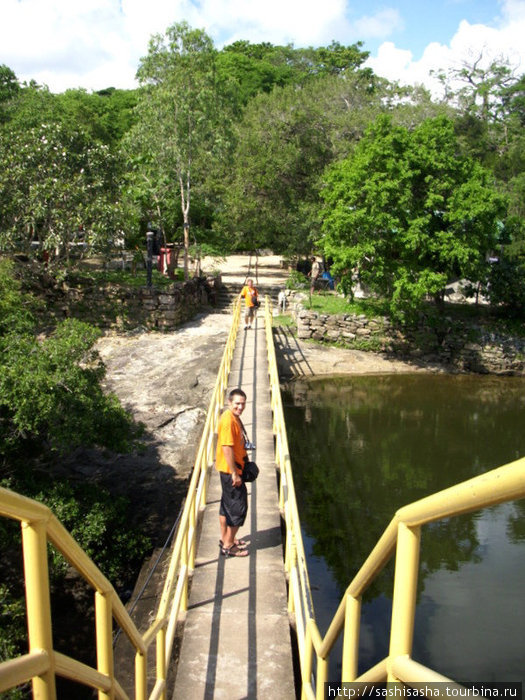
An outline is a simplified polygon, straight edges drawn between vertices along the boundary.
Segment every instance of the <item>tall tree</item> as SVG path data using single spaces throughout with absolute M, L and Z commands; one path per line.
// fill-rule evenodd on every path
M 366 72 L 357 71 L 344 76 L 323 75 L 309 81 L 300 89 L 293 85 L 275 89 L 269 94 L 260 94 L 250 101 L 237 128 L 237 145 L 232 169 L 224 194 L 225 224 L 235 231 L 239 239 L 254 248 L 266 246 L 283 253 L 307 253 L 319 234 L 319 191 L 320 177 L 327 164 L 347 153 L 352 143 L 360 138 L 369 120 L 382 109 L 380 95 Z
M 204 182 L 207 162 L 224 144 L 224 117 L 215 69 L 216 51 L 211 40 L 204 31 L 192 28 L 183 21 L 168 28 L 165 35 L 155 35 L 150 42 L 148 55 L 141 60 L 137 74 L 142 86 L 138 103 L 138 121 L 130 134 L 129 147 L 134 156 L 137 175 L 159 215 L 164 218 L 163 210 L 172 196 L 171 189 L 177 188 L 183 225 L 184 245 L 184 272 L 187 279 L 190 241 L 190 227 L 193 193 Z
M 20 86 L 15 73 L 10 68 L 3 64 L 0 67 L 0 124 L 6 119 L 4 111 L 6 103 L 18 94 Z
M 59 124 L 43 124 L 24 131 L 4 129 L 0 131 L 0 250 L 22 250 L 29 254 L 36 245 L 40 252 L 46 251 L 51 265 L 65 260 L 80 241 L 88 251 L 105 251 L 122 229 L 122 213 L 120 205 L 120 173 L 118 160 L 111 155 L 107 146 L 94 142 L 83 132 Z
M 391 300 L 393 311 L 401 315 L 416 312 L 428 295 L 441 303 L 445 286 L 453 277 L 464 277 L 477 282 L 486 274 L 485 257 L 497 242 L 498 220 L 504 213 L 504 201 L 494 188 L 492 175 L 471 159 L 459 156 L 453 122 L 444 117 L 426 120 L 413 130 L 394 126 L 390 118 L 383 116 L 374 123 L 349 157 L 333 165 L 326 174 L 326 186 L 322 192 L 325 203 L 322 243 L 326 254 L 334 259 L 336 271 L 350 279 L 357 267 L 362 280 L 375 291 Z

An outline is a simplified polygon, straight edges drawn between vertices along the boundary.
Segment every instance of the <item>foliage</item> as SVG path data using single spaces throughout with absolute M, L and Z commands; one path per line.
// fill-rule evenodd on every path
M 491 303 L 495 307 L 502 307 L 510 317 L 525 318 L 525 259 L 503 258 L 491 266 L 484 290 Z
M 134 273 L 128 270 L 94 270 L 88 273 L 75 275 L 73 278 L 78 284 L 86 284 L 91 282 L 100 283 L 110 283 L 131 289 L 145 286 L 145 271 L 141 269 L 140 273 Z M 152 283 L 154 287 L 161 288 L 168 287 L 173 284 L 173 279 L 163 274 L 156 269 L 152 269 Z M 177 273 L 182 272 L 177 269 Z
M 16 278 L 14 274 L 14 266 L 12 262 L 6 258 L 0 258 L 0 338 L 10 332 L 15 333 L 30 333 L 33 328 L 32 308 L 34 305 L 34 301 L 30 295 L 21 293 L 21 284 Z
M 0 627 L 2 630 L 2 635 L 0 638 L 0 663 L 8 659 L 21 652 L 19 641 L 23 636 L 25 629 L 25 608 L 23 599 L 14 597 L 8 586 L 2 583 L 0 586 Z
M 359 68 L 368 57 L 368 52 L 361 51 L 362 43 L 358 43 L 350 46 L 344 46 L 334 41 L 327 47 L 311 48 L 295 48 L 291 45 L 283 46 L 275 46 L 267 42 L 255 44 L 241 40 L 226 46 L 217 56 L 217 71 L 222 82 L 230 86 L 232 95 L 241 108 L 247 105 L 250 100 L 260 93 L 270 93 L 275 87 L 296 86 L 304 86 L 306 82 L 327 75 L 346 75 Z
M 104 366 L 93 346 L 99 332 L 94 328 L 73 319 L 66 320 L 47 338 L 38 341 L 34 333 L 34 323 L 21 295 L 17 294 L 17 284 L 12 278 L 12 267 L 3 261 L 0 270 L 0 308 L 6 312 L 7 323 L 0 325 L 0 456 L 14 455 L 31 443 L 47 444 L 53 450 L 65 451 L 79 445 L 99 445 L 122 451 L 127 449 L 133 434 L 133 424 L 114 395 L 105 395 L 100 384 L 105 372 Z
M 112 244 L 122 227 L 122 211 L 119 204 L 118 179 L 119 164 L 106 146 L 90 141 L 86 134 L 55 124 L 43 124 L 25 131 L 0 130 L 0 250 L 20 250 L 30 254 L 35 248 L 46 255 L 51 265 L 69 258 L 74 250 L 104 251 Z
M 329 75 L 310 81 L 299 90 L 293 85 L 275 89 L 269 94 L 258 94 L 247 106 L 236 131 L 236 149 L 233 168 L 224 188 L 221 224 L 226 231 L 233 232 L 238 246 L 246 248 L 268 247 L 283 254 L 308 254 L 319 233 L 319 177 L 324 169 L 349 142 L 359 138 L 365 127 L 369 110 L 381 109 L 378 98 L 365 72 L 342 77 Z
M 66 472 L 60 479 L 52 478 L 51 466 L 44 467 L 46 455 L 52 463 L 53 453 L 64 452 L 78 446 L 98 445 L 110 449 L 124 451 L 130 448 L 138 430 L 114 396 L 104 394 L 100 383 L 104 376 L 104 367 L 93 346 L 99 331 L 77 321 L 69 320 L 59 324 L 54 333 L 42 340 L 36 337 L 30 296 L 21 292 L 13 264 L 4 258 L 0 261 L 0 485 L 46 503 L 116 587 L 130 586 L 141 559 L 150 545 L 149 541 L 131 522 L 129 503 L 96 484 L 76 484 L 69 481 Z M 0 660 L 22 653 L 25 639 L 25 608 L 18 570 L 14 565 L 20 546 L 20 530 L 13 532 L 4 521 L 0 521 L 0 548 L 3 554 L 0 567 L 3 583 L 0 587 Z M 51 549 L 51 579 L 58 590 L 63 588 L 68 568 L 59 554 Z
M 85 552 L 97 565 L 117 589 L 125 584 L 129 585 L 129 571 L 134 570 L 150 546 L 150 541 L 146 536 L 130 527 L 129 501 L 122 497 L 114 497 L 107 490 L 95 484 L 84 484 L 76 485 L 63 481 L 51 484 L 47 480 L 34 481 L 25 493 L 46 504 Z M 55 581 L 62 579 L 68 569 L 68 564 L 56 550 L 51 550 L 52 575 Z
M 216 52 L 210 38 L 201 30 L 191 29 L 187 23 L 181 22 L 168 28 L 165 35 L 156 35 L 151 39 L 147 56 L 142 59 L 137 74 L 142 86 L 137 107 L 138 122 L 132 130 L 127 144 L 129 156 L 132 160 L 134 176 L 132 187 L 135 198 L 140 198 L 162 230 L 169 223 L 176 223 L 173 213 L 174 204 L 178 197 L 184 236 L 184 270 L 187 279 L 193 191 L 202 189 L 210 159 L 227 148 L 227 135 L 228 111 L 224 107 L 215 69 Z
M 303 289 L 309 287 L 309 280 L 305 274 L 297 270 L 291 270 L 286 281 L 286 289 Z
M 115 149 L 136 120 L 134 109 L 137 102 L 137 90 L 119 90 L 112 87 L 95 93 L 90 93 L 82 89 L 70 90 L 55 96 L 57 116 L 61 123 L 75 124 L 92 138 L 97 141 Z
M 442 303 L 444 287 L 449 280 L 460 276 L 477 282 L 484 275 L 486 255 L 496 244 L 498 219 L 504 213 L 504 202 L 491 183 L 490 173 L 471 159 L 458 156 L 458 147 L 452 122 L 444 117 L 424 121 L 412 131 L 394 126 L 388 117 L 380 117 L 369 129 L 350 157 L 335 164 L 326 172 L 326 186 L 322 193 L 325 202 L 322 245 L 325 255 L 334 258 L 334 273 L 349 278 L 357 268 L 361 280 L 374 291 L 390 300 L 392 313 L 408 317 L 418 310 L 428 296 Z

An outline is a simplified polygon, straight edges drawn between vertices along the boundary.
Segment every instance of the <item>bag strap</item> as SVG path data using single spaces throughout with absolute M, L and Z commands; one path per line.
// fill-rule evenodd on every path
M 243 435 L 244 438 L 246 442 L 250 442 L 246 430 L 242 421 L 239 416 L 238 419 L 240 423 Z

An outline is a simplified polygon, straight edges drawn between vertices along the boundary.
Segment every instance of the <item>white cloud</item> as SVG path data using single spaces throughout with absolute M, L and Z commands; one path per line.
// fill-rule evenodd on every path
M 419 61 L 414 61 L 411 52 L 397 47 L 391 42 L 386 42 L 381 45 L 376 56 L 369 59 L 367 63 L 376 73 L 391 80 L 397 80 L 402 84 L 424 83 L 435 94 L 440 94 L 440 87 L 437 81 L 430 76 L 431 71 L 445 70 L 471 63 L 482 55 L 482 62 L 487 65 L 494 60 L 506 60 L 518 75 L 525 71 L 525 44 L 522 39 L 525 34 L 525 0 L 502 0 L 500 16 L 492 27 L 478 24 L 471 24 L 465 20 L 461 21 L 455 34 L 448 45 L 433 43 L 428 45 Z
M 332 41 L 334 27 L 344 22 L 346 0 L 325 0 L 321 3 L 316 0 L 252 0 L 203 0 L 200 5 L 201 16 L 206 19 L 208 30 L 215 36 L 220 36 L 223 43 L 229 43 L 241 38 L 256 42 L 267 41 L 277 44 L 293 43 L 300 46 L 313 45 Z
M 205 29 L 218 47 L 238 39 L 279 44 L 292 43 L 296 46 L 326 45 L 335 40 L 345 44 L 359 40 L 385 39 L 404 27 L 397 9 L 385 6 L 374 15 L 350 18 L 350 0 L 196 0 L 69 0 L 0 0 L 0 62 L 12 68 L 21 80 L 34 80 L 48 85 L 54 92 L 80 86 L 90 89 L 100 89 L 111 85 L 124 88 L 135 86 L 134 77 L 140 58 L 147 53 L 149 37 L 155 33 L 163 33 L 169 25 L 184 19 L 193 27 Z M 525 70 L 525 0 L 500 0 L 500 15 L 491 27 L 462 22 L 448 44 L 430 44 L 417 63 L 408 49 L 386 42 L 381 46 L 376 56 L 369 59 L 369 64 L 380 75 L 406 83 L 417 81 L 428 83 L 429 69 L 445 68 L 482 49 L 497 57 L 505 54 L 515 65 L 521 60 L 521 71 Z
M 403 29 L 404 23 L 398 11 L 391 8 L 381 9 L 375 16 L 366 16 L 359 19 L 353 24 L 353 30 L 362 40 L 371 39 L 381 39 L 391 35 L 394 32 Z

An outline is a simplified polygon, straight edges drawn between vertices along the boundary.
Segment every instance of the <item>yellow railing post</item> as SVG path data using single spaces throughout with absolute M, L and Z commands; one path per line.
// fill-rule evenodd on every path
M 358 656 L 360 625 L 361 607 L 361 599 L 347 594 L 345 598 L 345 617 L 343 643 L 342 662 L 342 672 L 341 679 L 343 683 L 354 681 L 357 676 L 358 668 Z
M 387 663 L 388 681 L 393 683 L 396 679 L 392 671 L 392 663 L 396 657 L 404 655 L 411 655 L 412 648 L 419 564 L 420 540 L 421 527 L 409 527 L 401 522 L 398 527 L 397 545 L 392 610 L 391 632 L 389 658 Z
M 146 655 L 139 652 L 137 652 L 135 656 L 135 696 L 136 700 L 146 700 L 147 694 L 147 659 Z
M 22 522 L 22 534 L 28 632 L 30 653 L 40 650 L 47 652 L 50 663 L 48 670 L 40 676 L 34 677 L 32 682 L 33 688 L 33 696 L 39 700 L 55 700 L 56 692 L 52 631 L 48 570 L 46 521 Z
M 188 532 L 186 531 L 183 537 L 182 543 L 181 556 L 181 568 L 187 571 L 188 563 Z M 181 610 L 186 612 L 188 601 L 188 582 L 186 574 L 185 579 L 183 584 L 183 588 L 181 596 Z
M 159 629 L 156 639 L 156 653 L 157 675 L 157 680 L 165 683 L 167 676 L 166 649 L 166 632 L 165 628 Z M 166 693 L 164 688 L 161 695 L 161 700 L 166 700 Z
M 112 614 L 111 603 L 109 595 L 95 591 L 95 598 L 96 639 L 97 655 L 97 662 L 98 670 L 103 674 L 107 676 L 113 681 L 113 671 L 114 673 L 112 638 Z M 106 692 L 99 690 L 98 696 L 100 700 L 111 700 L 114 696 L 113 682 L 110 692 Z

